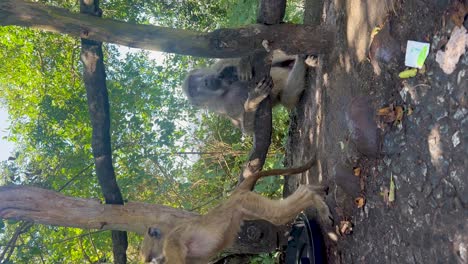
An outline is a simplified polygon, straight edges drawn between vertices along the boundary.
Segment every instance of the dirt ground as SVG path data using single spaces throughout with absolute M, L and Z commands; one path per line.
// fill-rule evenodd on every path
M 319 64 L 309 79 L 310 85 L 292 119 L 286 165 L 300 164 L 316 151 L 320 162 L 307 180 L 313 182 L 322 181 L 331 186 L 327 201 L 334 215 L 335 227 L 325 227 L 326 232 L 335 233 L 338 241 L 327 239 L 329 263 L 468 263 L 468 173 L 467 169 L 468 151 L 467 143 L 468 135 L 468 55 L 465 51 L 452 74 L 445 74 L 435 60 L 437 51 L 444 48 L 455 24 L 453 6 L 449 0 L 376 1 L 372 0 L 325 0 L 324 13 L 325 24 L 336 28 L 336 45 L 332 53 L 319 56 Z M 431 44 L 425 68 L 412 78 L 400 79 L 398 73 L 405 70 L 404 61 L 407 40 L 426 42 Z M 285 189 L 286 194 L 296 187 L 297 182 L 291 179 Z M 392 106 L 385 116 L 377 116 L 377 109 Z M 381 28 L 371 44 L 371 33 L 377 25 Z M 364 198 L 364 204 L 360 209 L 354 200 L 359 197 Z M 360 170 L 360 176 L 355 176 L 353 168 Z M 344 223 L 350 224 L 353 228 L 344 228 Z M 391 188 L 391 177 L 395 187 Z

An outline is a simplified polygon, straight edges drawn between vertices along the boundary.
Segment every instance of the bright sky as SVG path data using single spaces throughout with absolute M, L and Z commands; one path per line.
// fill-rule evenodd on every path
M 0 105 L 0 161 L 4 161 L 5 160 L 9 157 L 10 153 L 13 149 L 13 144 L 3 139 L 3 137 L 8 135 L 9 132 L 8 129 L 9 124 L 8 119 L 8 114 L 6 110 Z
M 167 54 L 163 52 L 153 51 L 147 51 L 149 52 L 148 57 L 150 59 L 155 60 L 157 64 L 162 65 L 163 65 L 163 62 L 166 55 Z M 128 53 L 140 52 L 142 50 L 141 49 L 126 47 L 127 46 L 115 45 L 117 46 L 122 58 Z

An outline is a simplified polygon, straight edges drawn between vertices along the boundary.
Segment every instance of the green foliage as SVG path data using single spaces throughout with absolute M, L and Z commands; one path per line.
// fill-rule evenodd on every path
M 237 27 L 255 23 L 256 22 L 256 18 L 258 6 L 258 1 L 250 0 L 242 0 L 236 1 L 223 0 L 219 1 L 226 7 L 226 10 L 229 10 L 227 14 L 227 18 L 224 22 L 225 26 L 233 27 Z
M 274 253 L 270 253 L 260 254 L 254 257 L 250 260 L 250 264 L 276 264 L 280 263 L 279 260 L 280 252 L 276 252 Z
M 110 1 L 104 1 L 101 5 L 105 17 L 110 17 L 124 21 L 157 25 L 162 26 L 197 30 L 204 31 L 218 27 L 224 19 L 227 12 L 225 8 L 216 1 L 206 0 L 167 1 L 143 0 L 114 0 Z
M 253 0 L 241 0 L 237 1 L 225 0 L 220 0 L 219 3 L 222 6 L 227 10 L 226 19 L 220 23 L 225 27 L 236 27 L 243 26 L 251 24 L 256 23 L 256 21 L 258 6 L 259 1 Z M 286 2 L 286 12 L 284 20 L 285 22 L 296 23 L 301 23 L 303 18 L 303 1 L 299 0 L 291 0 Z
M 244 136 L 225 118 L 195 109 L 188 105 L 179 87 L 188 68 L 209 64 L 210 61 L 175 55 L 167 55 L 163 61 L 151 61 L 149 53 L 141 51 L 127 52 L 124 48 L 105 44 L 104 49 L 110 102 L 112 139 L 114 165 L 119 184 L 125 199 L 156 203 L 204 213 L 230 194 L 252 147 L 252 139 Z M 13 27 L 0 27 L 0 74 L 0 101 L 6 108 L 12 121 L 8 139 L 16 144 L 15 159 L 0 163 L 0 184 L 26 184 L 40 186 L 72 196 L 103 199 L 94 172 L 94 162 L 91 149 L 91 129 L 80 61 L 80 41 L 66 36 Z M 231 27 L 253 23 L 256 17 L 257 1 L 205 0 L 174 1 L 109 0 L 100 2 L 105 16 L 136 23 L 147 23 L 206 31 L 221 27 Z M 5 263 L 92 263 L 112 261 L 110 232 L 34 225 L 19 236 L 13 254 Z M 284 109 L 278 108 L 274 110 L 274 126 L 270 151 L 265 168 L 282 167 L 289 115 Z M 280 197 L 282 192 L 280 177 L 270 177 L 259 181 L 255 191 L 271 197 Z M 0 245 L 6 245 L 23 223 L 15 221 L 0 221 Z M 128 252 L 130 263 L 136 263 L 141 237 L 130 233 Z M 79 1 L 40 0 L 45 4 L 68 8 L 76 13 L 79 9 Z M 299 1 L 288 1 L 287 21 L 301 21 L 297 10 Z M 271 254 L 252 259 L 253 263 L 273 263 Z
M 283 19 L 287 22 L 300 24 L 303 22 L 304 10 L 304 1 L 300 0 L 288 0 L 290 1 L 286 1 L 286 8 L 285 19 Z

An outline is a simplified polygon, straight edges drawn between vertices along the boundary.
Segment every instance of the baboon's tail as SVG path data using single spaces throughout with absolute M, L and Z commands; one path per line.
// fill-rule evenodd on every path
M 251 190 L 259 179 L 263 177 L 280 175 L 287 176 L 294 174 L 301 173 L 308 170 L 309 169 L 314 165 L 316 164 L 316 158 L 314 154 L 314 157 L 308 161 L 308 162 L 301 166 L 297 167 L 277 169 L 274 169 L 263 171 L 258 172 L 246 178 L 241 182 L 237 188 L 238 189 L 247 190 Z

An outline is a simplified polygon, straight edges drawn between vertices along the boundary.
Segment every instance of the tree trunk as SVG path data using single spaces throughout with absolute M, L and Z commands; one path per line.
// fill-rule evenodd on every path
M 262 40 L 268 40 L 272 49 L 281 49 L 290 54 L 314 54 L 328 52 L 333 45 L 334 32 L 321 27 L 287 24 L 281 24 L 268 26 L 259 24 L 237 29 L 221 29 L 208 33 L 146 25 L 139 25 L 108 19 L 104 19 L 89 15 L 72 13 L 64 9 L 18 0 L 1 0 L 0 5 L 0 25 L 16 25 L 40 29 L 44 30 L 102 42 L 112 43 L 136 48 L 203 57 L 213 57 L 222 58 L 246 56 L 256 50 L 263 50 Z
M 107 204 L 124 204 L 122 194 L 117 182 L 112 161 L 112 155 L 110 129 L 110 114 L 108 93 L 106 83 L 106 77 L 102 47 L 102 43 L 95 41 L 86 39 L 82 39 L 81 60 L 83 64 L 83 77 L 87 95 L 88 108 L 92 127 L 92 147 L 96 173 L 102 193 Z M 128 245 L 127 233 L 124 231 L 112 230 L 111 233 L 113 248 L 114 264 L 127 264 L 127 259 L 126 252 Z M 102 13 L 98 5 L 98 1 L 91 0 L 86 2 L 81 0 L 80 5 L 81 13 L 88 14 L 95 16 L 101 16 Z
M 179 224 L 181 220 L 197 216 L 197 214 L 161 205 L 136 202 L 129 202 L 124 205 L 102 204 L 99 200 L 69 197 L 56 192 L 35 187 L 23 186 L 1 186 L 0 191 L 0 218 L 29 221 L 40 224 L 88 229 L 115 230 L 134 232 L 144 234 L 150 226 L 157 226 L 163 233 L 167 233 L 175 226 Z M 285 231 L 285 227 L 276 227 L 265 221 L 246 221 L 240 233 L 241 238 L 230 248 L 226 250 L 229 252 L 247 254 L 251 254 L 274 251 L 278 246 L 278 237 L 281 244 L 285 241 L 281 238 Z

